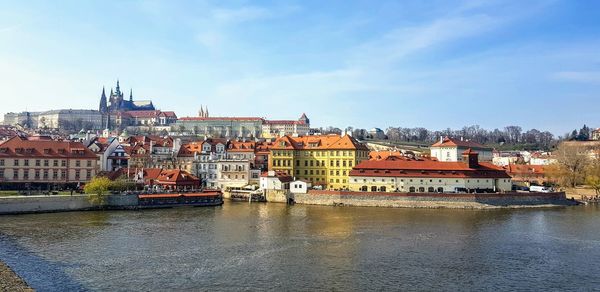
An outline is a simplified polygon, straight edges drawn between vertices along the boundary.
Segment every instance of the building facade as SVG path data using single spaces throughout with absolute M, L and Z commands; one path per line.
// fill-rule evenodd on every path
M 504 192 L 511 191 L 512 187 L 511 177 L 507 174 L 505 170 L 488 162 L 479 162 L 477 153 L 469 149 L 463 153 L 461 162 L 444 162 L 421 158 L 401 158 L 392 156 L 385 160 L 370 160 L 359 163 L 350 173 L 350 190 L 360 192 L 394 192 L 427 193 L 476 192 Z
M 440 138 L 440 141 L 430 146 L 431 157 L 435 157 L 438 161 L 455 162 L 462 161 L 462 153 L 468 149 L 478 152 L 480 161 L 493 161 L 493 149 L 485 146 L 476 142 L 463 140 L 464 139 L 457 139 L 446 137 L 444 138 Z
M 270 149 L 269 166 L 269 170 L 273 170 L 287 173 L 297 179 L 301 179 L 310 182 L 314 185 L 320 185 L 330 189 L 348 189 L 349 185 L 348 176 L 353 167 L 362 161 L 368 159 L 369 149 L 352 137 L 347 135 L 343 136 L 339 135 L 322 135 L 318 136 L 305 136 L 299 137 L 285 136 L 280 138 L 275 141 Z
M 16 136 L 0 144 L 0 185 L 15 188 L 39 187 L 46 189 L 77 185 L 88 181 L 95 176 L 99 168 L 97 156 L 80 142 L 57 141 L 49 139 L 41 139 L 23 138 Z

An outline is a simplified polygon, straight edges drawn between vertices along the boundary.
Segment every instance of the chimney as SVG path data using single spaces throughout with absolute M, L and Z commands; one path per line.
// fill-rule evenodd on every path
M 443 136 L 440 136 L 440 143 L 443 143 Z
M 479 167 L 478 158 L 478 153 L 474 151 L 470 148 L 467 149 L 467 150 L 462 153 L 462 156 L 463 162 L 467 164 L 469 168 L 473 168 L 471 169 L 477 168 Z

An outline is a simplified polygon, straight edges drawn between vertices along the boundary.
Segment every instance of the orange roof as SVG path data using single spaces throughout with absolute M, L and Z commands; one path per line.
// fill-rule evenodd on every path
M 343 136 L 339 135 L 322 135 L 308 136 L 294 137 L 287 135 L 277 139 L 271 149 L 276 150 L 282 149 L 305 150 L 319 149 L 320 150 L 326 149 L 337 150 L 369 150 L 366 146 L 360 143 L 352 137 L 347 135 Z
M 51 140 L 41 139 L 43 140 L 23 138 L 19 136 L 15 136 L 10 139 L 0 143 L 0 157 L 29 157 L 52 158 L 84 158 L 97 159 L 97 155 L 87 148 L 80 142 L 75 142 Z
M 477 177 L 511 178 L 505 170 L 490 163 L 484 162 L 479 162 L 478 168 L 469 168 L 468 164 L 463 162 L 443 162 L 423 159 L 409 160 L 402 160 L 395 159 L 391 160 L 371 160 L 363 161 L 356 165 L 350 173 L 351 176 L 370 176 L 409 177 Z
M 504 168 L 511 174 L 515 175 L 532 174 L 536 174 L 543 175 L 545 172 L 545 167 L 542 165 L 526 165 L 514 164 L 510 164 Z
M 233 140 L 229 142 L 229 143 L 227 151 L 232 152 L 254 152 L 256 147 L 256 142 L 251 141 L 247 142 L 237 141 L 238 140 Z
M 479 143 L 472 141 L 460 140 L 452 138 L 446 137 L 431 146 L 432 147 L 461 147 L 465 148 L 486 149 L 492 149 Z

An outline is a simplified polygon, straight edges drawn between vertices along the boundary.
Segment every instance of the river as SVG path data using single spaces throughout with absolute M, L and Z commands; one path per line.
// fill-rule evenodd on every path
M 570 207 L 551 209 L 475 210 L 363 208 L 226 202 L 222 207 L 133 211 L 79 212 L 6 216 L 0 217 L 0 259 L 8 264 L 34 288 L 40 291 L 113 290 L 274 290 L 278 291 L 301 290 L 359 291 L 370 290 L 600 290 L 600 208 L 596 206 Z

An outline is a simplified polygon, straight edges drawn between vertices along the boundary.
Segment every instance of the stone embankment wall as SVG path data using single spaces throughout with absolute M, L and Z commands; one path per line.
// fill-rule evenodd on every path
M 133 208 L 138 205 L 137 196 L 133 195 L 109 195 L 104 206 L 92 204 L 86 195 L 75 195 L 71 196 L 29 196 L 7 197 L 0 197 L 0 214 L 42 213 L 47 212 L 77 211 L 98 209 L 105 207 L 111 209 L 120 209 Z
M 312 190 L 307 194 L 299 194 L 291 195 L 292 199 L 297 203 L 301 204 L 330 205 L 388 207 L 423 208 L 469 208 L 480 209 L 525 207 L 558 206 L 574 205 L 576 203 L 566 199 L 565 194 L 561 192 L 553 193 L 513 193 L 491 194 L 463 194 L 415 193 L 398 193 L 370 192 L 362 193 L 358 192 L 336 191 L 328 191 Z

